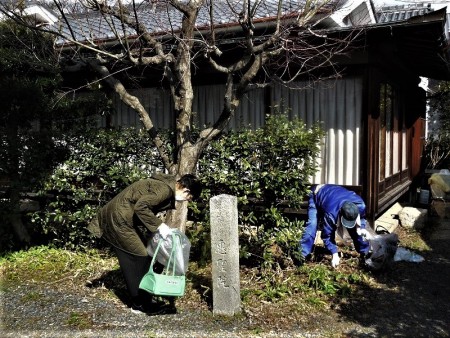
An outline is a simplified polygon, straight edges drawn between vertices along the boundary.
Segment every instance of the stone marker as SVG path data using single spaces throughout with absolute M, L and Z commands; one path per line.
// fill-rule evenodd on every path
M 237 200 L 236 196 L 226 195 L 219 195 L 210 199 L 211 240 L 212 260 L 213 302 L 213 314 L 228 315 L 235 315 L 241 311 L 239 264 L 238 219 Z

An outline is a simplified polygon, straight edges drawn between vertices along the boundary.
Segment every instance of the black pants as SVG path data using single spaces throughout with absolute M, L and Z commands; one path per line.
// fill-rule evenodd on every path
M 131 297 L 133 303 L 137 304 L 143 304 L 151 299 L 151 295 L 144 291 L 139 289 L 140 282 L 144 275 L 148 272 L 151 262 L 151 257 L 147 256 L 139 256 L 133 255 L 115 247 L 113 247 L 116 254 L 118 258 L 120 267 L 124 277 L 128 291 Z

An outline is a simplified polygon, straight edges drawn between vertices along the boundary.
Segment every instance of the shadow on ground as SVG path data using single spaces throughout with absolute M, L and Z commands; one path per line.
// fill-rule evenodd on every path
M 427 234 L 425 239 L 431 250 L 427 252 L 419 252 L 426 260 L 420 263 L 408 262 L 396 262 L 389 270 L 378 273 L 375 277 L 385 287 L 375 288 L 368 285 L 359 288 L 359 297 L 352 297 L 351 301 L 341 304 L 339 312 L 345 318 L 366 327 L 373 328 L 377 336 L 398 337 L 448 337 L 450 328 L 450 241 L 447 235 L 450 228 L 450 220 L 434 218 L 435 225 L 433 233 Z M 364 334 L 348 332 L 349 337 L 364 337 Z
M 120 301 L 128 306 L 131 306 L 131 299 L 126 288 L 124 280 L 123 275 L 120 269 L 104 272 L 100 277 L 90 281 L 86 285 L 86 287 L 91 288 L 99 288 L 103 287 L 113 292 L 117 296 Z
M 118 299 L 126 306 L 131 307 L 132 305 L 132 300 L 127 290 L 124 278 L 121 270 L 119 269 L 108 271 L 103 273 L 100 277 L 90 281 L 86 285 L 87 288 L 105 288 L 113 292 Z M 173 314 L 176 297 L 162 296 L 154 296 L 159 303 L 160 312 L 150 313 L 154 315 L 164 313 L 162 312 Z M 193 286 L 200 289 L 200 283 L 205 283 L 205 279 L 201 276 L 197 276 L 195 275 L 193 279 Z M 208 295 L 202 295 L 207 304 L 212 307 L 212 298 Z M 142 290 L 138 290 L 143 294 L 139 294 L 145 299 L 148 299 L 149 294 Z M 162 266 L 156 266 L 154 271 L 161 272 Z
M 208 310 L 212 311 L 213 309 L 212 284 L 212 280 L 211 275 L 206 275 L 198 273 L 188 271 L 188 277 L 191 281 L 192 285 L 192 288 L 196 290 L 200 296 L 203 301 L 207 304 Z

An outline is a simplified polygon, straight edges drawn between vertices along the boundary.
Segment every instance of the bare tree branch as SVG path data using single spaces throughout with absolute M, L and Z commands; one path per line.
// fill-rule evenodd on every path
M 93 70 L 101 76 L 102 80 L 110 86 L 120 97 L 122 101 L 132 108 L 138 113 L 143 124 L 146 130 L 149 131 L 161 156 L 166 167 L 170 168 L 173 164 L 169 156 L 166 152 L 163 141 L 160 138 L 153 123 L 149 117 L 148 113 L 142 105 L 138 98 L 129 94 L 128 92 L 121 82 L 111 75 L 108 69 L 100 61 L 92 60 L 88 60 L 87 63 Z
M 79 0 L 72 3 L 53 0 L 53 5 L 59 16 L 59 26 L 37 26 L 17 8 L 10 8 L 0 5 L 0 11 L 13 20 L 31 28 L 54 35 L 57 39 L 56 46 L 62 61 L 85 62 L 97 73 L 104 82 L 118 94 L 122 101 L 137 112 L 145 129 L 149 131 L 168 170 L 178 175 L 195 171 L 198 158 L 210 142 L 221 134 L 233 117 L 245 93 L 254 86 L 264 86 L 268 83 L 276 81 L 288 86 L 303 76 L 317 77 L 314 72 L 325 67 L 333 71 L 335 76 L 339 76 L 339 72 L 334 66 L 335 56 L 346 52 L 354 39 L 358 36 L 358 32 L 330 36 L 329 31 L 320 29 L 342 0 L 308 0 L 304 2 L 289 0 L 188 0 L 132 1 L 130 5 L 121 0 L 110 6 L 107 0 Z M 143 104 L 134 96 L 129 94 L 120 78 L 129 67 L 161 76 L 161 82 L 168 83 L 173 101 L 176 133 L 176 145 L 175 154 L 169 154 Z M 194 100 L 193 71 L 201 71 L 205 64 L 217 73 L 225 75 L 225 93 L 222 106 L 216 108 L 219 116 L 212 126 L 201 130 L 198 137 L 194 137 L 193 104 Z M 110 34 L 104 33 L 107 26 Z

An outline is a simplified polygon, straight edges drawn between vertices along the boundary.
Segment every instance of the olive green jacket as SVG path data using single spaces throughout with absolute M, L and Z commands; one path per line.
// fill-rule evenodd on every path
M 102 237 L 111 244 L 116 247 L 129 253 L 139 256 L 144 256 L 148 255 L 146 248 L 146 241 L 148 237 L 148 231 L 155 232 L 162 222 L 156 215 L 159 212 L 166 210 L 175 208 L 175 190 L 176 180 L 174 176 L 163 174 L 153 174 L 151 178 L 142 180 L 134 183 L 126 188 L 99 210 L 97 218 L 92 221 L 88 227 L 88 230 L 97 237 Z

